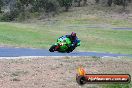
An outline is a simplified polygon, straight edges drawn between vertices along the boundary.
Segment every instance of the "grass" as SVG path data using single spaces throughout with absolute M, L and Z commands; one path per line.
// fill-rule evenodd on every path
M 80 8 L 75 8 L 68 12 L 61 13 L 61 14 L 53 18 L 46 18 L 48 19 L 32 22 L 34 21 L 33 19 L 31 23 L 14 23 L 0 22 L 0 45 L 14 46 L 21 47 L 41 48 L 45 48 L 48 49 L 51 45 L 55 43 L 57 38 L 63 35 L 68 34 L 74 31 L 76 32 L 81 41 L 81 46 L 76 49 L 79 51 L 89 51 L 106 52 L 115 53 L 128 54 L 132 54 L 132 31 L 128 30 L 113 30 L 110 28 L 115 27 L 132 27 L 132 22 L 124 19 L 118 19 L 110 18 L 108 14 L 107 18 L 103 17 L 106 16 L 105 13 L 98 8 L 97 12 L 92 12 L 91 13 L 92 9 L 86 9 L 89 7 L 78 7 Z
M 105 86 L 104 84 L 102 88 L 131 88 L 131 84 L 106 84 Z
M 41 47 L 41 46 L 45 47 L 45 45 L 43 45 L 48 43 L 48 39 L 45 38 L 49 35 L 50 35 L 52 34 L 48 33 L 48 29 L 46 32 L 45 30 L 41 32 L 42 31 L 38 31 L 33 28 L 28 27 L 28 26 L 25 28 L 21 27 L 24 25 L 18 24 L 14 24 L 16 26 L 12 26 L 13 24 L 11 23 L 12 24 L 8 23 L 3 23 L 5 24 L 1 24 L 0 30 L 0 34 L 1 38 L 0 41 L 2 44 L 6 44 L 23 47 Z

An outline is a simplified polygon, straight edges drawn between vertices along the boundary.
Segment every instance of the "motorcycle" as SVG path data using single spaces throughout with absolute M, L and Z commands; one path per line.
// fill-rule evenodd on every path
M 64 36 L 63 36 L 57 39 L 57 43 L 56 43 L 50 47 L 49 51 L 52 52 L 56 51 L 61 52 L 65 52 L 69 53 L 73 51 L 73 48 L 72 50 L 70 46 L 72 46 L 72 43 L 70 39 Z M 76 47 L 79 46 L 80 46 L 80 40 L 78 40 L 78 42 L 76 46 Z

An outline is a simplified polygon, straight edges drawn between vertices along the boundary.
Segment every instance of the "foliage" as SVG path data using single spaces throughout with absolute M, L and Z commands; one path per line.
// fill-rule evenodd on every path
M 63 6 L 65 7 L 65 11 L 68 11 L 70 6 L 72 5 L 73 0 L 58 0 L 58 1 L 60 5 L 60 6 L 64 7 Z
M 7 21 L 7 22 L 15 20 L 15 19 L 18 15 L 18 12 L 14 11 L 9 12 L 5 13 L 4 13 L 1 18 L 0 20 L 3 21 Z
M 121 2 L 124 0 L 113 0 L 114 4 L 119 5 L 120 5 L 124 2 Z
M 38 12 L 38 13 L 42 13 L 47 14 L 48 12 L 48 15 L 51 14 L 52 11 L 53 15 L 57 13 L 59 13 L 60 10 L 63 10 L 64 7 L 65 11 L 69 11 L 70 7 L 77 2 L 78 6 L 83 6 L 87 5 L 87 1 L 89 0 L 0 0 L 0 13 L 2 13 L 2 17 L 1 15 L 0 20 L 11 21 L 15 20 L 19 18 L 24 19 L 22 20 L 29 18 L 30 18 L 30 13 L 32 14 Z M 128 4 L 126 3 L 131 3 L 132 0 L 95 0 L 95 3 L 98 3 L 102 2 L 102 7 L 105 4 L 107 4 L 107 6 L 112 6 L 113 3 L 117 5 L 121 5 L 125 8 Z M 3 14 L 1 10 L 1 9 L 4 7 Z M 82 3 L 83 1 L 83 5 L 81 5 Z M 5 8 L 6 7 L 8 8 Z
M 1 8 L 3 6 L 3 2 L 4 1 L 0 0 L 0 13 L 2 13 Z
M 15 18 L 20 17 L 18 18 L 25 19 L 26 19 L 25 15 L 26 16 L 31 13 L 35 13 L 38 12 L 42 13 L 44 12 L 48 13 L 53 12 L 57 12 L 59 9 L 59 2 L 56 0 L 16 0 L 14 3 L 16 4 L 13 4 L 11 8 L 12 8 L 14 9 L 10 9 L 9 12 L 4 13 L 1 19 L 1 20 L 10 21 L 15 20 Z M 31 12 L 29 13 L 27 15 L 27 12 Z
M 33 4 L 32 3 L 33 8 L 33 12 L 34 10 L 35 12 L 38 11 L 42 11 L 51 12 L 55 11 L 56 12 L 57 11 L 59 7 L 59 2 L 58 4 L 57 0 L 35 0 Z
M 103 88 L 130 88 L 130 84 L 106 84 L 108 85 L 104 85 Z

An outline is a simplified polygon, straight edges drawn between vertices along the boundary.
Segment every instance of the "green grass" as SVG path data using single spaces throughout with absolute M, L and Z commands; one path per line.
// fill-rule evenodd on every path
M 127 84 L 123 83 L 125 84 L 106 84 L 101 87 L 102 88 L 131 88 L 132 85 L 131 84 Z
M 131 54 L 132 52 L 132 31 L 113 30 L 112 30 L 109 28 L 88 28 L 86 24 L 72 23 L 71 23 L 59 22 L 52 23 L 52 20 L 51 22 L 34 24 L 30 23 L 32 24 L 13 23 L 0 23 L 0 44 L 3 45 L 11 45 L 20 47 L 24 47 L 43 48 L 47 48 L 47 49 L 54 43 L 55 43 L 57 38 L 63 35 L 68 34 L 73 31 L 77 32 L 78 36 L 81 40 L 81 46 L 77 48 L 77 50 L 84 51 L 90 51 L 107 52 L 118 53 Z
M 132 54 L 132 31 L 128 30 L 113 30 L 110 28 L 115 27 L 132 27 L 132 22 L 127 20 L 119 19 L 113 19 L 107 16 L 109 18 L 104 18 L 105 13 L 100 10 L 86 9 L 89 7 L 82 7 L 78 8 L 74 8 L 74 11 L 65 12 L 53 18 L 49 18 L 48 20 L 34 21 L 36 22 L 26 23 L 12 23 L 0 22 L 0 45 L 5 45 L 21 47 L 41 48 L 45 48 L 48 49 L 51 45 L 55 43 L 57 38 L 63 35 L 68 34 L 74 31 L 76 32 L 81 41 L 81 46 L 76 49 L 76 50 L 81 51 L 89 51 L 106 52 L 115 53 L 128 54 Z M 90 11 L 94 10 L 93 11 L 93 12 Z
M 32 28 L 32 26 L 24 26 L 24 24 L 17 24 L 7 23 L 3 23 L 1 24 L 0 25 L 0 40 L 1 44 L 5 44 L 10 45 L 24 47 L 37 47 L 35 48 L 40 47 L 38 48 L 42 47 L 47 48 L 45 47 L 49 44 L 50 40 L 49 42 L 50 38 L 52 41 L 52 38 L 47 37 L 50 35 L 52 35 L 52 33 L 51 33 L 47 30 L 43 30 L 43 31 L 35 29 L 36 28 Z

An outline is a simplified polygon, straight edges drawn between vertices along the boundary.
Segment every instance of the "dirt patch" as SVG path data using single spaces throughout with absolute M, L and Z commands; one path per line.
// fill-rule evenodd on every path
M 112 58 L 104 57 L 106 58 L 90 57 L 48 57 L 30 58 L 31 57 L 24 59 L 1 59 L 0 62 L 0 88 L 80 88 L 80 87 L 76 82 L 75 78 L 77 71 L 77 67 L 78 69 L 79 65 L 83 65 L 83 66 L 89 74 L 94 73 L 94 74 L 99 73 L 105 73 L 109 74 L 114 73 L 127 73 L 132 75 L 132 69 L 131 71 L 132 65 L 132 59 L 120 58 Z M 91 85 L 85 85 L 82 87 L 87 88 L 100 88 L 101 86 L 102 85 L 93 84 Z

